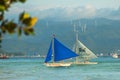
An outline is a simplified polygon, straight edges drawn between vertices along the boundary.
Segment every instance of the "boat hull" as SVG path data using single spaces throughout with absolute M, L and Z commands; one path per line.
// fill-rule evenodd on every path
M 116 54 L 113 54 L 112 57 L 115 58 L 120 58 L 120 55 Z
M 71 65 L 71 63 L 46 63 L 44 64 L 48 67 L 67 67 Z
M 76 65 L 83 65 L 94 64 L 98 64 L 98 62 L 75 62 L 71 64 Z
M 3 56 L 1 57 L 0 55 L 0 59 L 8 59 L 8 57 L 7 56 Z

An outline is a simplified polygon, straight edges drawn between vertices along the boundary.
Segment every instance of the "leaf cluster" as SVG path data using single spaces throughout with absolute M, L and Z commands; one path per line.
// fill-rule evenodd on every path
M 6 10 L 7 11 L 9 7 L 10 9 L 11 4 L 18 2 L 19 2 L 23 3 L 27 1 L 26 0 L 0 0 L 0 11 L 4 12 Z
M 22 32 L 23 31 L 25 35 L 29 35 L 32 34 L 33 36 L 34 32 L 34 31 L 33 27 L 37 21 L 37 18 L 35 17 L 30 17 L 30 15 L 28 13 L 24 12 L 20 14 L 19 19 L 20 25 L 18 29 L 18 36 L 21 36 Z
M 33 27 L 37 21 L 37 18 L 36 17 L 32 17 L 28 14 L 30 13 L 24 12 L 23 12 L 19 15 L 19 19 L 17 23 L 12 20 L 4 19 L 5 15 L 4 13 L 8 11 L 8 10 L 11 6 L 13 3 L 21 2 L 22 3 L 26 2 L 26 0 L 0 0 L 0 43 L 2 40 L 3 34 L 10 33 L 8 34 L 13 34 L 17 32 L 18 36 L 21 36 L 22 32 L 23 33 L 26 35 L 33 35 L 34 33 L 34 28 Z

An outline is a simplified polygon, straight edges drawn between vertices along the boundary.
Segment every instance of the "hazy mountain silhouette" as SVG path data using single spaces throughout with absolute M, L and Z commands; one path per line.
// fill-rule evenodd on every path
M 47 52 L 53 33 L 54 34 L 56 35 L 56 39 L 57 38 L 68 47 L 71 49 L 72 49 L 73 45 L 75 42 L 75 34 L 73 25 L 76 25 L 76 27 L 79 32 L 79 40 L 95 53 L 108 53 L 116 49 L 120 49 L 120 20 L 113 20 L 102 18 L 96 18 L 94 19 L 84 19 L 69 21 L 57 21 L 43 20 L 39 20 L 36 25 L 35 28 L 36 35 L 34 36 L 26 37 L 22 36 L 20 40 L 17 38 L 13 36 L 12 38 L 8 39 L 4 39 L 2 45 L 3 50 L 5 50 L 9 52 L 24 52 L 28 54 L 40 53 L 41 54 L 45 55 Z M 84 27 L 85 26 L 87 27 Z

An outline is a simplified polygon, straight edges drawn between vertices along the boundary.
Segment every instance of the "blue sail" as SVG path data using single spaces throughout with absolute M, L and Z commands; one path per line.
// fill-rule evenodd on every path
M 50 61 L 52 58 L 52 40 L 50 44 L 50 45 L 47 56 L 46 55 L 45 63 Z
M 70 58 L 78 56 L 78 55 L 66 47 L 60 42 L 55 38 L 54 39 L 54 61 L 58 61 Z

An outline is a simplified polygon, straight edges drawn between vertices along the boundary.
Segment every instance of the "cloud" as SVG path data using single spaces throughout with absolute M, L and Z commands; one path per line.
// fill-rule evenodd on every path
M 57 19 L 55 18 L 60 19 L 68 20 L 71 19 L 85 18 L 89 18 L 93 17 L 96 13 L 96 9 L 92 6 L 91 5 L 87 5 L 83 7 L 77 7 L 73 8 L 73 7 L 59 8 L 61 7 L 57 8 L 48 9 L 40 11 L 39 12 L 39 17 L 42 18 L 52 18 L 55 19 L 53 18 Z
M 96 13 L 96 10 L 93 6 L 89 5 L 84 6 L 86 7 L 80 7 L 76 8 L 76 10 L 74 11 L 76 11 L 79 18 L 89 18 L 93 17 Z M 75 15 L 74 14 L 74 16 L 75 16 Z
M 25 8 L 15 7 L 12 9 L 11 9 L 9 13 L 12 14 L 17 14 L 24 11 L 24 10 L 30 13 L 35 16 L 36 16 L 40 19 L 47 19 L 62 20 L 69 20 L 76 19 L 87 18 L 91 18 L 100 17 L 105 18 L 116 19 L 120 19 L 120 8 L 117 10 L 107 8 L 97 9 L 93 6 L 91 5 L 85 5 L 87 6 L 73 7 L 60 7 L 45 9 L 42 10 L 41 7 L 38 6 L 34 7 L 31 9 L 28 7 Z

